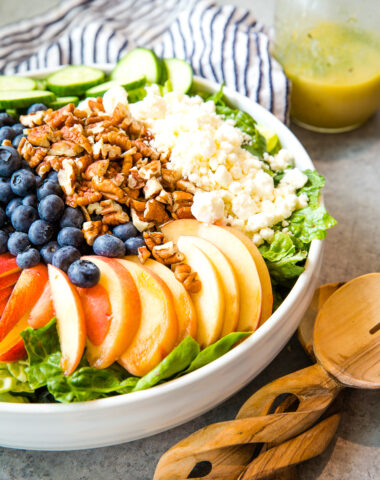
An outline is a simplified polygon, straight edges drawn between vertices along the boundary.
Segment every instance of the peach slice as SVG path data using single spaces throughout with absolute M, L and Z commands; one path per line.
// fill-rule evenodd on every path
M 3 362 L 12 362 L 20 360 L 26 357 L 27 353 L 22 339 L 18 338 L 19 339 L 15 339 L 15 343 L 11 346 L 10 346 L 8 350 L 3 352 L 0 356 L 0 361 Z
M 33 307 L 29 314 L 27 321 L 29 326 L 35 329 L 40 328 L 44 326 L 55 316 L 55 312 L 52 298 L 51 289 L 48 281 L 40 297 L 37 302 Z
M 0 289 L 2 289 L 15 285 L 18 280 L 20 276 L 20 273 L 18 272 L 13 272 L 0 277 Z
M 98 285 L 104 289 L 108 295 L 111 315 L 107 315 L 107 307 L 101 298 L 91 302 L 85 302 L 86 308 L 92 308 L 104 304 L 97 312 L 93 312 L 89 320 L 89 330 L 90 334 L 86 354 L 90 365 L 96 368 L 105 368 L 115 362 L 125 351 L 130 345 L 140 325 L 141 311 L 140 296 L 133 277 L 119 262 L 114 259 L 98 256 L 83 257 L 97 265 L 101 273 Z M 81 293 L 82 299 L 86 289 L 82 289 Z M 98 289 L 98 294 L 103 292 Z
M 57 319 L 57 327 L 61 351 L 61 367 L 64 371 L 64 375 L 70 375 L 78 365 L 84 352 L 86 336 L 86 329 L 83 311 L 79 295 L 75 288 L 71 283 L 67 275 L 61 270 L 49 264 L 48 267 L 49 280 L 52 296 L 54 308 Z
M 193 219 L 185 219 L 170 222 L 162 226 L 161 230 L 167 239 L 176 242 L 180 236 L 197 236 L 205 239 L 216 245 L 229 261 L 236 275 L 238 283 L 240 295 L 240 316 L 237 328 L 240 331 L 254 331 L 257 327 L 260 319 L 262 300 L 262 289 L 256 265 L 250 253 L 242 241 L 229 231 L 219 226 L 206 224 Z
M 199 248 L 206 255 L 213 265 L 217 272 L 222 285 L 225 304 L 225 310 L 221 335 L 222 337 L 236 330 L 239 319 L 239 313 L 240 309 L 239 304 L 240 300 L 237 280 L 232 266 L 220 250 L 214 245 L 214 244 L 200 237 L 188 236 L 182 238 Z
M 178 333 L 177 343 L 180 343 L 185 337 L 189 335 L 195 338 L 197 330 L 197 318 L 194 305 L 189 294 L 181 282 L 178 281 L 171 269 L 160 263 L 152 259 L 147 259 L 144 264 L 144 266 L 159 276 L 165 283 L 171 292 L 177 317 L 179 330 Z M 140 261 L 137 256 L 129 256 L 125 258 L 141 265 Z
M 202 286 L 200 291 L 191 295 L 196 310 L 198 321 L 198 330 L 196 339 L 202 348 L 207 346 L 213 343 L 220 338 L 223 326 L 225 310 L 225 301 L 222 283 L 214 266 L 205 253 L 184 236 L 178 237 L 178 249 L 186 256 L 185 261 L 197 274 Z
M 12 273 L 21 271 L 16 262 L 16 257 L 12 255 L 8 252 L 0 255 L 0 278 L 7 275 Z
M 32 308 L 38 300 L 48 280 L 48 275 L 46 266 L 39 264 L 38 266 L 23 270 L 13 290 L 2 316 L 0 320 L 0 352 L 2 351 L 1 346 L 3 341 L 8 334 L 21 321 L 27 325 L 27 318 Z
M 138 290 L 141 302 L 141 323 L 134 339 L 128 348 L 119 359 L 119 363 L 123 366 L 132 374 L 138 376 L 143 376 L 154 368 L 175 346 L 178 336 L 178 325 L 173 300 L 170 291 L 164 282 L 154 273 L 143 266 L 124 259 L 116 260 L 132 275 Z
M 0 301 L 3 301 L 4 299 L 8 300 L 8 299 L 11 294 L 13 290 L 13 286 L 9 286 L 11 287 L 7 287 L 0 290 Z M 0 314 L 1 316 L 2 312 L 2 310 Z M 6 303 L 5 304 L 6 306 Z
M 256 265 L 262 288 L 262 303 L 261 316 L 259 325 L 261 325 L 271 316 L 273 309 L 273 294 L 271 281 L 268 269 L 264 259 L 259 250 L 250 238 L 238 229 L 231 227 L 223 227 L 238 238 L 246 247 L 249 251 Z

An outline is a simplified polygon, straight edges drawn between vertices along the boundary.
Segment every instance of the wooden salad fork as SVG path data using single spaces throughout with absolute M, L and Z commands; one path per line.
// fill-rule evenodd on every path
M 288 468 L 322 453 L 332 439 L 339 424 L 340 415 L 330 407 L 343 387 L 379 389 L 380 382 L 380 272 L 356 278 L 342 286 L 337 285 L 319 292 L 320 308 L 315 322 L 313 340 L 314 353 L 319 363 L 278 379 L 260 389 L 245 402 L 234 420 L 209 425 L 197 431 L 168 450 L 161 458 L 156 469 L 154 480 L 183 480 L 187 478 L 231 480 L 253 480 L 265 478 L 288 480 L 295 478 L 294 470 Z M 305 344 L 311 342 L 303 331 Z

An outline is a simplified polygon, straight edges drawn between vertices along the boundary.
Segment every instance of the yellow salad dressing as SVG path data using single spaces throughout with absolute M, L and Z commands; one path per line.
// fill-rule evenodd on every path
M 380 37 L 376 34 L 356 27 L 355 22 L 344 24 L 322 22 L 304 31 L 294 31 L 289 42 L 281 44 L 281 38 L 277 40 L 275 55 L 283 66 L 292 83 L 291 108 L 291 115 L 297 122 L 322 129 L 345 130 L 362 123 L 374 113 L 380 105 Z

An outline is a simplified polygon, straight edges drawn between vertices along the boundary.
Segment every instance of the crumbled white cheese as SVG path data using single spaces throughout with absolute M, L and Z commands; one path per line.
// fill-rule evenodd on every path
M 122 86 L 114 85 L 110 89 L 106 91 L 103 97 L 103 104 L 105 111 L 108 115 L 112 115 L 115 108 L 119 103 L 123 105 L 128 105 L 128 98 L 126 90 Z
M 214 102 L 205 102 L 198 96 L 191 97 L 177 92 L 169 92 L 162 97 L 157 86 L 147 87 L 147 95 L 142 101 L 129 105 L 132 115 L 145 123 L 155 138 L 151 141 L 158 151 L 171 154 L 167 167 L 176 171 L 191 182 L 197 187 L 192 212 L 197 220 L 212 223 L 219 219 L 225 223 L 236 227 L 247 233 L 257 245 L 272 238 L 274 233 L 271 227 L 287 218 L 297 209 L 307 204 L 307 196 L 303 195 L 297 196 L 296 191 L 307 182 L 307 177 L 299 170 L 293 167 L 293 159 L 288 151 L 282 148 L 275 156 L 265 155 L 265 161 L 274 170 L 287 169 L 281 182 L 275 187 L 273 179 L 265 170 L 265 163 L 241 147 L 247 140 L 247 136 L 230 121 L 224 121 L 222 117 L 216 114 Z
M 197 191 L 194 196 L 191 211 L 195 218 L 196 218 L 200 221 L 207 223 L 215 223 L 215 221 L 219 220 L 224 218 L 224 203 L 216 191 L 210 192 Z

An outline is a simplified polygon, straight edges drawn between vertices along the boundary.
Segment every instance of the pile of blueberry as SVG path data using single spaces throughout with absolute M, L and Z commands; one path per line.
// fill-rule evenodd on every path
M 7 113 L 0 113 L 0 143 L 6 139 L 11 140 L 13 146 L 0 146 L 0 206 L 0 254 L 7 251 L 16 256 L 17 265 L 23 269 L 33 267 L 41 261 L 52 264 L 68 273 L 69 278 L 75 285 L 86 288 L 93 286 L 99 281 L 100 273 L 94 263 L 79 258 L 85 254 L 94 254 L 110 257 L 122 257 L 126 255 L 136 255 L 139 247 L 144 246 L 145 242 L 138 231 L 131 222 L 114 227 L 112 234 L 106 234 L 97 238 L 93 245 L 93 250 L 86 244 L 81 228 L 85 218 L 80 209 L 65 206 L 62 190 L 58 182 L 57 172 L 51 171 L 44 180 L 33 172 L 17 151 L 17 147 L 23 135 L 23 126 Z M 43 104 L 35 104 L 29 108 L 28 113 L 47 109 Z

